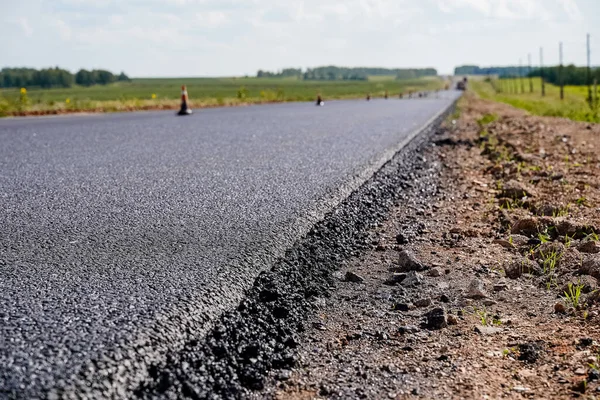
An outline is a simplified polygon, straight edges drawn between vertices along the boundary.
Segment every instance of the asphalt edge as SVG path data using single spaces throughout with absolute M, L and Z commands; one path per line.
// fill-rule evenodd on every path
M 403 140 L 373 160 L 357 174 L 307 211 L 305 216 L 295 221 L 293 229 L 296 237 L 291 248 L 271 254 L 272 264 L 267 264 L 270 268 L 260 273 L 244 294 L 236 310 L 226 312 L 209 328 L 205 337 L 202 332 L 195 338 L 193 333 L 187 332 L 185 343 L 179 348 L 161 349 L 139 360 L 139 355 L 123 354 L 112 360 L 104 359 L 89 365 L 76 376 L 70 377 L 48 392 L 48 398 L 129 398 L 132 390 L 140 397 L 149 398 L 162 397 L 168 394 L 193 398 L 207 398 L 209 393 L 220 393 L 216 398 L 239 398 L 259 388 L 267 370 L 288 366 L 293 357 L 288 354 L 282 357 L 282 349 L 292 349 L 295 335 L 303 330 L 302 323 L 311 305 L 306 299 L 331 288 L 331 274 L 342 261 L 361 249 L 360 240 L 346 238 L 353 250 L 340 252 L 339 245 L 315 245 L 314 241 L 324 240 L 328 235 L 337 236 L 343 221 L 334 221 L 345 213 L 341 210 L 351 197 L 359 198 L 364 196 L 360 189 L 372 181 L 382 180 L 381 170 L 397 159 L 416 154 L 412 148 L 416 138 L 423 137 L 418 145 L 423 145 L 429 136 L 456 105 L 457 98 L 422 125 L 415 129 Z M 235 332 L 239 327 L 257 325 L 247 322 L 260 314 L 271 315 L 285 312 L 279 303 L 292 304 L 287 300 L 265 301 L 271 292 L 295 293 L 291 296 L 303 311 L 288 318 L 273 318 L 267 325 L 289 319 L 293 321 L 272 331 L 276 337 L 286 337 L 282 348 L 258 349 L 257 353 L 272 354 L 261 360 L 252 357 L 254 349 L 242 356 L 257 366 L 245 372 L 232 372 L 230 360 L 215 354 L 224 352 L 233 355 L 237 350 L 233 344 L 244 341 L 243 336 Z M 379 220 L 383 214 L 376 209 L 388 209 L 391 205 L 389 197 L 383 201 L 375 196 L 360 210 L 375 212 Z M 306 271 L 306 249 L 321 254 L 323 265 L 316 270 Z M 298 296 L 299 291 L 291 288 L 290 282 L 319 275 L 313 284 L 301 284 L 304 295 Z M 190 377 L 181 369 L 192 362 L 203 376 Z M 349 225 L 359 235 L 369 225 L 362 222 Z M 143 343 L 139 340 L 132 344 L 136 349 L 157 347 L 156 343 Z M 120 359 L 127 359 L 127 365 L 114 365 Z M 213 365 L 216 371 L 207 371 L 202 365 Z M 293 280 L 276 283 L 285 275 Z M 304 274 L 289 274 L 291 267 Z M 262 336 L 251 331 L 250 337 L 255 339 Z M 118 351 L 127 352 L 119 343 Z M 400 162 L 404 167 L 398 170 L 408 170 L 404 162 Z M 261 341 L 269 342 L 269 338 L 261 337 Z M 269 326 L 263 326 L 263 331 L 269 331 Z M 214 376 L 221 376 L 220 382 Z M 265 259 L 252 261 L 259 263 Z
M 170 397 L 199 399 L 208 398 L 250 398 L 263 388 L 266 374 L 271 370 L 292 368 L 296 361 L 294 350 L 305 327 L 304 323 L 308 314 L 314 312 L 313 298 L 327 297 L 327 292 L 336 289 L 332 273 L 347 259 L 357 255 L 368 246 L 365 236 L 370 227 L 384 219 L 391 208 L 401 197 L 401 192 L 410 187 L 420 173 L 431 173 L 423 166 L 428 162 L 419 154 L 426 147 L 442 121 L 454 110 L 458 98 L 430 119 L 426 125 L 414 130 L 408 137 L 372 164 L 367 172 L 359 175 L 337 193 L 351 190 L 322 220 L 314 225 L 305 236 L 267 271 L 261 273 L 236 310 L 225 313 L 204 338 L 187 342 L 183 350 L 168 355 L 166 364 L 155 365 L 146 381 L 141 383 L 134 392 L 138 398 Z

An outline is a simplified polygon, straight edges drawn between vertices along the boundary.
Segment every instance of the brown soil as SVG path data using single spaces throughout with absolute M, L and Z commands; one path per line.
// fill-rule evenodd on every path
M 399 206 L 384 225 L 373 233 L 373 249 L 338 273 L 338 291 L 315 305 L 319 310 L 301 346 L 299 366 L 293 371 L 275 372 L 273 377 L 274 386 L 262 395 L 283 399 L 342 398 L 457 398 L 473 399 L 520 398 L 600 398 L 600 309 L 597 288 L 600 271 L 600 246 L 594 233 L 600 233 L 600 126 L 553 118 L 535 117 L 505 105 L 484 101 L 468 94 L 461 102 L 461 116 L 455 123 L 449 122 L 425 156 L 443 165 L 438 196 Z M 563 297 L 569 281 L 583 289 L 577 308 Z M 405 249 L 414 254 L 413 264 L 404 260 L 398 254 Z M 427 313 L 440 308 L 447 314 L 436 320 Z M 499 118 L 488 124 L 492 114 Z

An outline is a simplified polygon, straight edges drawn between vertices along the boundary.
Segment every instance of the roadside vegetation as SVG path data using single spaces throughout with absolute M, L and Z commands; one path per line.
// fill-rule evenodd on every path
M 365 81 L 322 81 L 300 80 L 296 77 L 280 78 L 161 78 L 133 79 L 129 81 L 119 81 L 105 85 L 94 85 L 90 86 L 76 85 L 66 88 L 58 88 L 44 89 L 40 87 L 5 88 L 0 90 L 0 116 L 39 115 L 78 112 L 111 112 L 158 109 L 177 109 L 180 104 L 180 85 L 185 84 L 189 93 L 191 106 L 195 108 L 298 101 L 314 101 L 319 92 L 325 101 L 335 99 L 361 98 L 369 94 L 373 97 L 383 97 L 387 91 L 392 98 L 413 91 L 436 90 L 444 87 L 445 83 L 441 78 L 433 77 L 399 80 L 395 76 L 379 77 Z
M 470 86 L 481 98 L 502 102 L 523 109 L 535 115 L 544 116 L 554 116 L 566 118 L 577 121 L 593 122 L 600 123 L 600 103 L 598 99 L 598 92 L 593 96 L 593 100 L 589 102 L 587 86 L 564 86 L 564 101 L 560 97 L 560 88 L 552 84 L 546 83 L 545 88 L 546 95 L 541 97 L 541 87 L 542 83 L 540 78 L 532 78 L 533 91 L 530 90 L 530 78 L 516 79 L 497 79 L 471 80 Z

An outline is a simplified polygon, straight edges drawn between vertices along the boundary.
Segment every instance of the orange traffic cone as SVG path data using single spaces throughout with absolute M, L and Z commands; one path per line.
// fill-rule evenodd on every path
M 186 87 L 185 85 L 182 86 L 181 101 L 181 106 L 180 110 L 177 115 L 183 116 L 184 115 L 188 115 L 192 114 L 192 110 L 188 106 L 188 96 L 187 92 Z

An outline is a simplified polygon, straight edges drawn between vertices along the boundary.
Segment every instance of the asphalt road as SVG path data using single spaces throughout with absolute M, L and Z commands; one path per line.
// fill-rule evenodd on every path
M 0 120 L 0 396 L 32 397 L 58 386 L 68 385 L 72 375 L 87 369 L 92 371 L 120 364 L 129 359 L 124 368 L 135 370 L 140 362 L 155 360 L 182 344 L 189 334 L 209 329 L 211 319 L 235 305 L 260 271 L 264 270 L 325 213 L 372 174 L 401 146 L 402 142 L 455 100 L 459 93 L 447 92 L 439 99 L 351 101 L 327 102 L 323 108 L 303 103 L 202 110 L 189 117 L 175 117 L 172 112 L 163 112 Z

